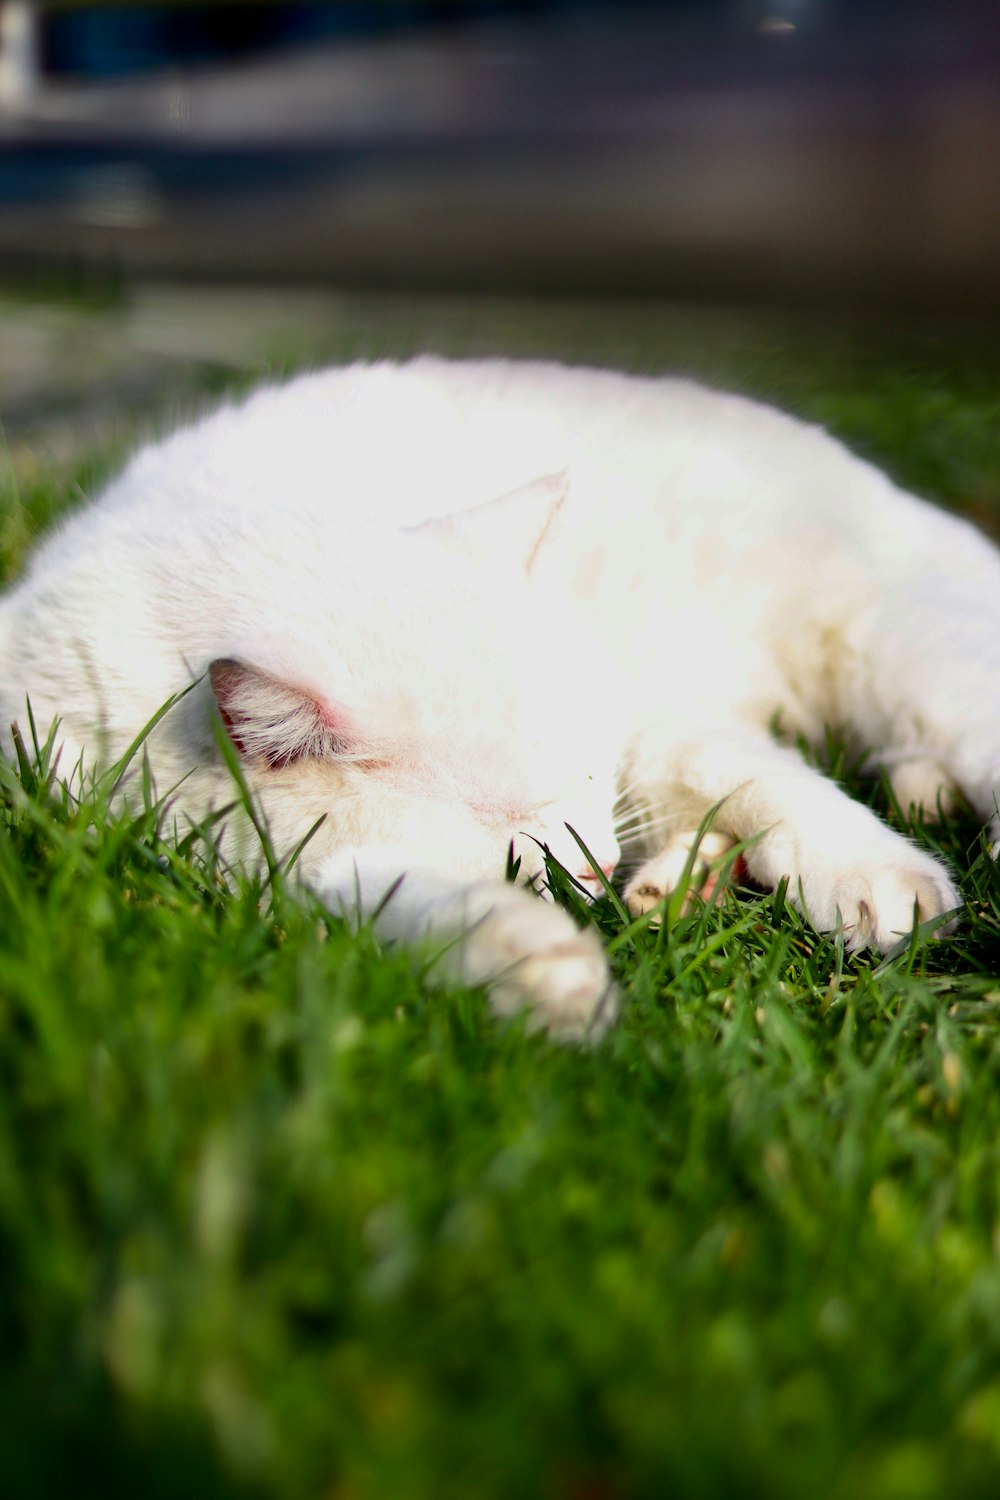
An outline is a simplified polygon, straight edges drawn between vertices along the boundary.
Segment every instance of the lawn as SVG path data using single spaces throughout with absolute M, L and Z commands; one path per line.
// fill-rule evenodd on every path
M 622 1022 L 596 1050 L 560 1048 L 492 1019 L 480 993 L 426 991 L 417 959 L 350 935 L 290 888 L 226 890 L 204 845 L 163 843 L 156 808 L 128 817 L 62 799 L 27 764 L 3 777 L 0 812 L 0 1467 L 5 1495 L 266 1496 L 345 1500 L 749 1496 L 900 1500 L 996 1495 L 1000 1486 L 1000 880 L 970 820 L 915 831 L 954 863 L 970 906 L 958 933 L 879 961 L 815 936 L 779 898 L 731 895 L 660 930 L 626 932 L 608 901 L 590 912 L 606 934 L 624 999 Z M 876 329 L 804 316 L 648 307 L 371 301 L 350 305 L 320 352 L 345 355 L 430 347 L 586 357 L 644 370 L 674 368 L 765 396 L 828 425 L 912 486 L 995 525 L 1000 518 L 1000 354 L 976 329 Z M 4 570 L 17 570 L 33 535 L 115 459 L 107 448 L 8 482 L 0 515 Z M 898 822 L 881 786 L 857 783 L 832 744 L 831 769 Z

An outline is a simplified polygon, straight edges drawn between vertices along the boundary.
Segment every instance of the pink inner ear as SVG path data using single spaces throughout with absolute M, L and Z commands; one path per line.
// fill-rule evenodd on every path
M 209 677 L 222 722 L 232 742 L 244 758 L 264 761 L 272 769 L 284 768 L 305 757 L 318 758 L 352 753 L 357 738 L 348 725 L 348 716 L 309 691 L 280 680 L 252 666 L 233 659 L 218 659 L 209 665 Z
M 242 674 L 245 670 L 241 665 L 233 661 L 221 659 L 211 662 L 209 669 L 209 678 L 222 722 L 230 739 L 241 754 L 247 754 L 247 746 L 241 734 L 242 716 L 230 708 L 238 692 Z

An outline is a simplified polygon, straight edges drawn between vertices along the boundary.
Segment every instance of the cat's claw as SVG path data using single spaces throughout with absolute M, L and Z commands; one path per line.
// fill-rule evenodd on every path
M 918 925 L 953 912 L 962 901 L 946 867 L 929 854 L 882 826 L 874 830 L 858 828 L 858 813 L 852 813 L 853 829 L 839 829 L 840 857 L 835 857 L 832 846 L 838 835 L 828 832 L 823 848 L 803 846 L 786 825 L 768 832 L 747 852 L 750 875 L 764 887 L 774 888 L 782 877 L 788 878 L 788 899 L 821 932 L 843 931 L 846 950 L 855 951 L 869 947 L 885 953 Z M 951 917 L 937 928 L 938 937 L 954 929 L 957 920 Z
M 928 857 L 925 865 L 870 867 L 841 872 L 810 900 L 810 889 L 815 890 L 814 881 L 797 896 L 789 889 L 789 899 L 807 915 L 812 924 L 821 932 L 843 931 L 846 950 L 856 951 L 869 947 L 885 953 L 914 929 L 914 920 L 919 925 L 953 911 L 961 905 L 961 897 L 945 872 Z M 937 928 L 935 936 L 943 936 L 955 929 L 957 918 L 951 917 Z

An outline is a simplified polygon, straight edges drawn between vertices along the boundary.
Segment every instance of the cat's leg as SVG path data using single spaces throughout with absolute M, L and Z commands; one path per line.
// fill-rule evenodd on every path
M 974 541 L 985 555 L 975 572 L 971 560 L 968 578 L 919 575 L 898 583 L 852 626 L 843 690 L 844 710 L 860 739 L 873 749 L 872 759 L 884 764 L 903 810 L 916 803 L 933 816 L 939 797 L 945 812 L 958 789 L 987 825 L 991 845 L 1000 843 L 1000 708 L 995 687 L 1000 676 L 1000 562 L 981 538 Z
M 600 942 L 594 929 L 579 930 L 565 911 L 523 889 L 500 880 L 461 881 L 440 870 L 414 865 L 404 853 L 390 849 L 341 850 L 323 860 L 309 881 L 326 906 L 351 921 L 372 921 L 380 937 L 437 950 L 429 970 L 430 978 L 486 986 L 494 1011 L 504 1016 L 528 1009 L 530 1025 L 562 1041 L 599 1037 L 617 1017 L 618 1002 Z
M 894 754 L 877 755 L 873 757 L 876 764 L 882 764 L 887 772 L 893 795 L 901 811 L 908 816 L 918 812 L 930 823 L 947 816 L 955 810 L 958 798 L 958 789 L 949 771 L 935 757 L 908 750 Z
M 664 742 L 663 737 L 639 736 L 634 747 L 632 777 L 653 810 L 678 808 L 688 827 L 718 802 L 712 831 L 748 845 L 743 858 L 752 880 L 770 889 L 787 877 L 789 898 L 823 932 L 842 926 L 849 949 L 872 945 L 884 951 L 912 928 L 914 917 L 923 922 L 956 908 L 960 900 L 946 868 L 883 824 L 871 811 L 847 796 L 836 784 L 806 765 L 796 752 L 775 743 L 765 732 L 739 727 L 707 727 Z M 661 846 L 642 865 L 626 889 L 626 899 L 636 912 L 648 909 L 660 876 L 671 874 Z

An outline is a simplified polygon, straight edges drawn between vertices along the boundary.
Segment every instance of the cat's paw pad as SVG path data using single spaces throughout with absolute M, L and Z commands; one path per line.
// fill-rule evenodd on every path
M 473 916 L 459 950 L 459 972 L 466 982 L 486 985 L 493 1010 L 505 1016 L 528 1010 L 528 1029 L 544 1030 L 556 1040 L 569 1041 L 600 1038 L 618 1016 L 618 997 L 609 975 L 606 958 L 595 929 L 578 929 L 565 911 L 510 887 L 500 889 L 510 893 L 497 900 L 495 890 L 488 896 L 489 910 Z
M 696 830 L 675 834 L 665 848 L 644 863 L 627 884 L 624 891 L 624 899 L 631 914 L 637 917 L 663 906 L 681 882 L 694 846 L 699 845 L 691 869 L 688 889 L 684 902 L 684 909 L 688 908 L 693 897 L 709 898 L 718 884 L 719 872 L 711 867 L 731 850 L 735 840 L 722 832 L 710 829 L 703 834 L 699 844 Z M 649 925 L 654 928 L 659 924 L 655 917 Z

